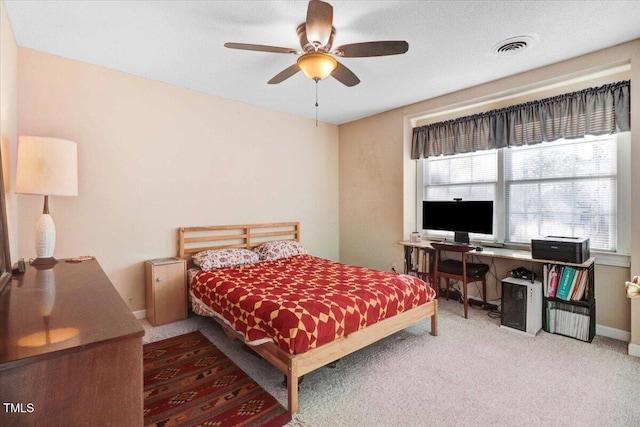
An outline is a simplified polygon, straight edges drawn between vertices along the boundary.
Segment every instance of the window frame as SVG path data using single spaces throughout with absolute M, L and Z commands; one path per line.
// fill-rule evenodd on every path
M 12 274 L 12 268 L 10 252 L 9 232 L 8 228 L 6 200 L 4 175 L 2 166 L 2 154 L 0 150 L 0 237 L 1 241 L 0 246 L 0 292 L 2 292 L 11 280 Z
M 616 219 L 617 223 L 615 240 L 616 251 L 591 251 L 598 253 L 598 260 L 605 264 L 620 266 L 629 266 L 631 242 L 630 236 L 631 222 L 630 192 L 631 184 L 630 145 L 630 132 L 615 133 L 617 141 L 616 152 L 617 156 L 616 193 Z M 506 192 L 504 151 L 510 148 L 497 149 L 497 168 L 496 197 L 494 201 L 494 231 L 495 241 L 479 241 L 483 244 L 510 247 L 518 249 L 530 249 L 530 244 L 518 243 L 506 241 L 508 221 L 505 200 Z M 425 238 L 434 237 L 440 238 L 443 236 L 432 236 L 422 229 L 422 204 L 424 192 L 424 175 L 427 170 L 428 157 L 417 161 L 416 174 L 416 229 L 421 231 Z

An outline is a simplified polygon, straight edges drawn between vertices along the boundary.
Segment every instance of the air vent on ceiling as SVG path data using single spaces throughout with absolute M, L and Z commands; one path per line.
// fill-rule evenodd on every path
M 533 45 L 535 38 L 530 36 L 517 36 L 502 41 L 493 46 L 492 53 L 498 56 L 508 56 L 517 54 L 529 48 Z

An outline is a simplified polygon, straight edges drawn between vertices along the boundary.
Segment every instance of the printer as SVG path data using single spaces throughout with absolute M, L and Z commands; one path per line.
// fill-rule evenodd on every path
M 562 237 L 552 236 L 548 236 L 540 239 L 532 239 L 531 243 L 532 251 L 532 258 L 558 261 L 570 263 L 582 264 L 590 258 L 589 238 Z

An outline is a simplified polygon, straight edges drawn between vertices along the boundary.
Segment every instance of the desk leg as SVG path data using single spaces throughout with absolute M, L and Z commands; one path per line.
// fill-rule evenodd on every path
M 436 292 L 438 292 L 438 288 L 435 277 L 434 251 L 431 249 L 424 248 L 423 259 L 423 270 L 425 279 Z M 428 261 L 426 260 L 428 256 Z
M 431 284 L 430 275 L 430 270 L 428 270 L 427 261 L 427 250 L 423 248 L 421 252 L 419 249 L 419 253 L 422 252 L 422 258 L 421 269 L 422 277 L 420 277 L 428 283 Z
M 405 246 L 404 249 L 404 274 L 409 274 L 409 272 L 412 266 L 411 265 L 411 260 L 412 252 L 413 248 L 409 246 Z

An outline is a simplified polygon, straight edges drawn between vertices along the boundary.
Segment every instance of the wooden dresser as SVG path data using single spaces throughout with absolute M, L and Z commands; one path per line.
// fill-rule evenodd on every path
M 73 264 L 62 260 L 49 270 L 41 270 L 28 265 L 25 273 L 10 282 L 0 295 L 0 406 L 0 417 L 2 426 L 82 426 L 86 425 L 107 426 L 143 426 L 143 380 L 142 339 L 145 331 L 118 293 L 96 260 Z

